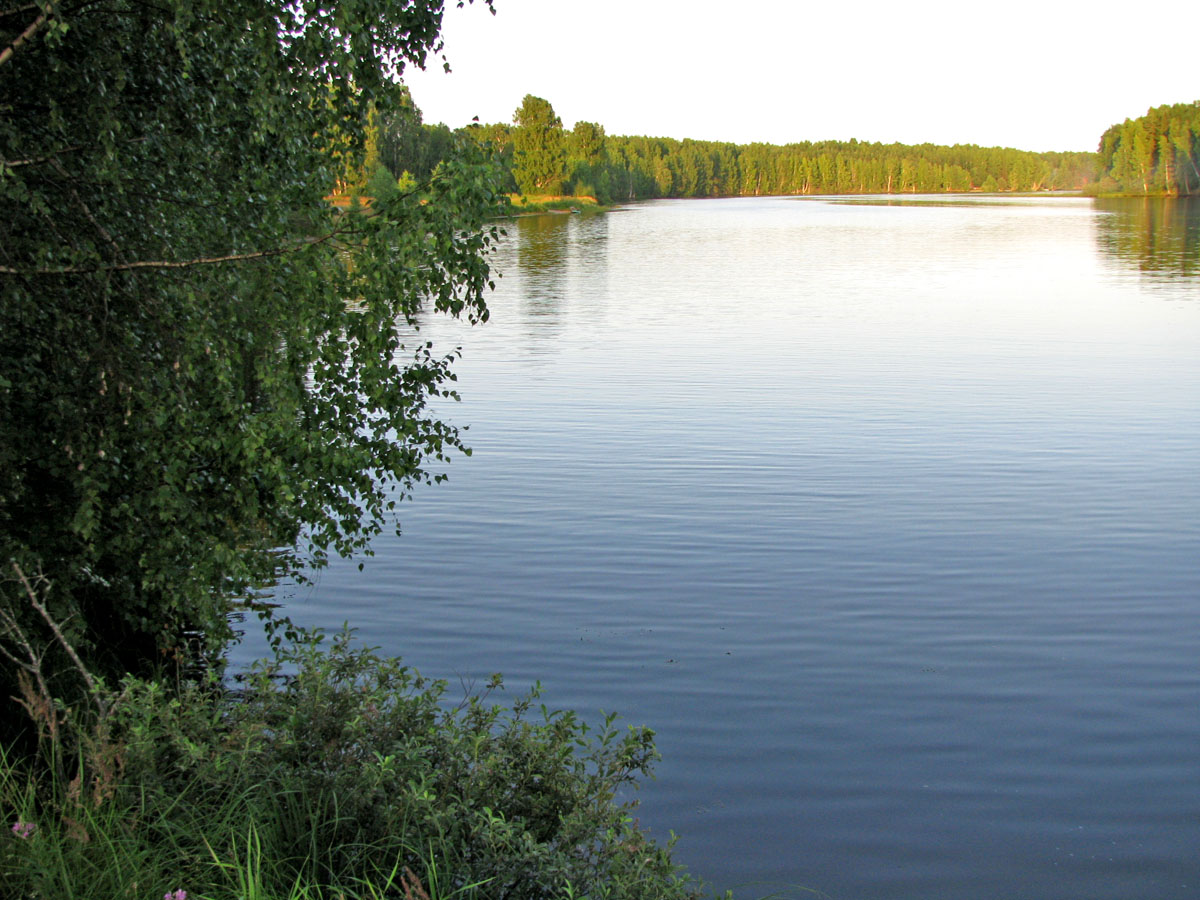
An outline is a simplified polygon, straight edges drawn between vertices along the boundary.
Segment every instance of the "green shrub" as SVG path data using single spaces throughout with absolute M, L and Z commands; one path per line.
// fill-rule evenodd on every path
M 371 174 L 365 186 L 365 194 L 377 201 L 392 201 L 400 193 L 396 177 L 381 163 Z
M 550 711 L 538 704 L 536 691 L 505 707 L 489 700 L 502 686 L 498 675 L 482 690 L 451 704 L 444 684 L 359 645 L 345 630 L 330 639 L 307 633 L 258 664 L 235 691 L 211 679 L 177 687 L 130 677 L 103 697 L 105 713 L 77 735 L 78 770 L 69 778 L 8 759 L 0 761 L 0 803 L 16 822 L 37 824 L 34 834 L 0 840 L 0 882 L 15 897 L 93 898 L 150 897 L 183 888 L 192 897 L 418 897 L 417 880 L 436 898 L 686 898 L 698 892 L 671 861 L 670 850 L 651 841 L 631 817 L 633 802 L 620 796 L 644 776 L 657 756 L 648 728 L 619 728 L 611 716 L 594 732 L 570 713 Z

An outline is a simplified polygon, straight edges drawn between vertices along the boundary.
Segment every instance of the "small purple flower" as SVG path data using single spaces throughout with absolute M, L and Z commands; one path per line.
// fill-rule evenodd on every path
M 18 837 L 22 839 L 26 839 L 30 837 L 36 829 L 36 825 L 33 823 L 18 821 L 12 827 L 12 832 Z
M 173 892 L 169 891 L 163 895 L 163 900 L 187 900 L 187 891 L 180 889 Z

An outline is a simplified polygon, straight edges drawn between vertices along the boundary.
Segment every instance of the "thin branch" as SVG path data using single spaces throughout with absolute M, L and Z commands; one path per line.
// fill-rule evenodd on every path
M 115 258 L 119 260 L 124 258 L 119 246 L 109 231 L 98 222 L 87 205 L 71 183 L 71 177 L 61 162 L 57 158 L 52 161 L 53 168 L 67 180 L 67 188 L 75 202 L 103 239 L 112 247 Z
M 348 229 L 337 229 L 322 236 L 303 240 L 290 246 L 246 253 L 211 257 L 203 257 L 179 261 L 140 261 L 84 266 L 71 266 L 52 269 L 23 269 L 0 265 L 0 274 L 23 276 L 49 276 L 135 270 L 140 269 L 183 269 L 199 266 L 266 258 L 288 254 L 327 242 L 343 233 Z
M 23 630 L 11 612 L 5 608 L 0 608 L 0 626 L 5 634 L 21 648 L 30 661 L 24 662 L 8 650 L 4 645 L 0 643 L 0 655 L 9 660 L 13 664 L 30 673 L 38 676 L 40 682 L 40 668 L 41 656 L 35 653 Z
M 28 675 L 32 675 L 38 686 L 36 699 L 28 681 L 19 682 L 23 698 L 12 698 L 24 707 L 35 723 L 43 721 L 49 729 L 52 741 L 57 741 L 57 717 L 53 711 L 52 697 L 44 678 L 42 665 L 45 651 L 39 654 L 35 651 L 29 638 L 11 611 L 0 606 L 0 625 L 5 635 L 23 651 L 28 661 L 21 660 L 1 644 L 0 654 Z M 19 567 L 14 563 L 14 568 L 21 575 Z
M 47 4 L 39 17 L 32 22 L 24 32 L 20 35 L 6 48 L 0 52 L 0 65 L 6 63 L 14 54 L 18 48 L 37 33 L 47 21 L 53 7 Z
M 24 5 L 15 7 L 0 11 L 0 18 L 7 18 L 7 17 L 31 10 L 40 8 L 37 3 L 29 3 Z
M 94 679 L 77 654 L 74 648 L 63 634 L 59 626 L 43 605 L 38 601 L 36 593 L 20 566 L 14 562 L 13 568 L 25 590 L 32 606 L 44 619 L 57 640 L 67 653 L 85 682 L 102 718 L 107 712 L 107 706 Z
M 62 148 L 44 156 L 13 160 L 0 160 L 0 166 L 12 168 L 41 164 L 54 161 L 64 154 L 77 152 L 87 149 L 93 145 L 83 144 L 78 144 Z M 125 140 L 120 143 L 134 144 L 147 141 L 150 137 L 144 136 Z

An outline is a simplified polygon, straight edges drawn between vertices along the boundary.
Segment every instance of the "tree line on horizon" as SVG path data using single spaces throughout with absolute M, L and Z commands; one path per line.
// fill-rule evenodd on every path
M 568 131 L 548 101 L 528 94 L 515 112 L 513 123 L 478 125 L 465 129 L 478 140 L 491 143 L 511 178 L 510 189 L 526 194 L 591 196 L 603 203 L 650 199 L 807 194 L 985 192 L 1058 190 L 1079 190 L 1096 179 L 1096 154 L 1088 152 L 1035 152 L 996 147 L 887 144 L 855 140 L 802 142 L 780 145 L 637 136 L 612 136 L 598 123 L 579 121 Z M 424 125 L 419 110 L 412 103 L 382 119 L 379 140 L 381 161 L 396 177 L 408 172 L 419 181 L 435 167 L 440 146 L 449 144 L 452 132 L 444 125 Z
M 1099 140 L 1099 152 L 1034 152 L 1001 147 L 838 141 L 798 142 L 784 145 L 608 135 L 601 124 L 580 120 L 568 131 L 547 100 L 527 94 L 511 122 L 471 126 L 463 131 L 494 147 L 508 173 L 510 190 L 527 194 L 591 196 L 602 202 L 671 198 L 812 194 L 981 192 L 1064 190 L 1152 195 L 1195 195 L 1200 193 L 1200 102 L 1152 107 L 1146 115 L 1109 127 Z M 379 160 L 395 177 L 407 172 L 418 181 L 428 177 L 454 139 L 454 132 L 444 124 L 426 125 L 412 100 L 380 121 Z

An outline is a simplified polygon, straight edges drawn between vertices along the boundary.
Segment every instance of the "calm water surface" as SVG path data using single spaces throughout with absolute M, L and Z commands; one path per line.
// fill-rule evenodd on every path
M 541 679 L 547 702 L 598 718 L 602 708 L 656 728 L 664 761 L 642 795 L 641 821 L 661 837 L 678 832 L 678 859 L 719 888 L 838 898 L 1180 898 L 1200 894 L 1200 208 L 1184 203 L 916 197 L 904 200 L 766 199 L 660 202 L 596 217 L 547 216 L 515 222 L 500 255 L 492 321 L 479 329 L 430 320 L 421 335 L 464 350 L 453 421 L 467 425 L 475 456 L 452 463 L 450 483 L 423 491 L 403 512 L 404 537 L 381 540 L 364 570 L 337 564 L 289 602 L 299 620 L 335 627 L 348 618 L 368 639 L 434 675 L 470 681 L 501 670 L 514 693 Z

